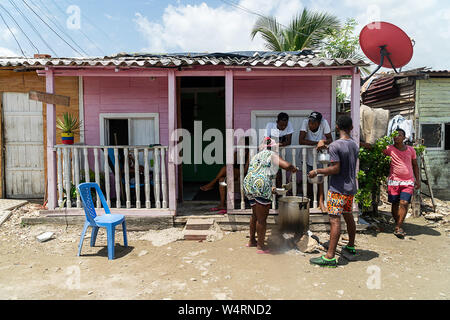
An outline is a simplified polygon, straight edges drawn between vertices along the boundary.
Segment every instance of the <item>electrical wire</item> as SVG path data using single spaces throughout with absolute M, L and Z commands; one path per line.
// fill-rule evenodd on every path
M 0 5 L 0 6 L 9 16 L 14 22 L 16 25 L 25 36 L 28 40 L 32 47 L 34 47 L 36 49 L 37 53 L 40 53 L 39 50 L 34 44 L 28 36 L 21 27 L 19 23 L 18 23 L 10 12 L 1 4 Z
M 46 9 L 49 13 L 50 11 L 45 5 L 42 1 L 39 0 L 41 4 L 45 9 L 45 10 L 42 9 L 33 2 L 33 0 L 29 0 L 31 4 L 45 16 L 48 20 L 52 22 L 59 31 L 63 33 L 66 37 L 70 39 L 70 41 L 87 56 L 89 56 L 89 54 L 75 41 L 73 39 L 70 35 L 65 32 L 63 27 L 60 26 L 59 22 L 55 19 L 51 19 L 51 18 L 45 11 Z
M 0 16 L 4 23 L 15 40 L 21 51 L 23 56 L 26 56 L 20 44 L 14 34 L 10 28 L 8 24 L 1 13 L 0 12 Z
M 99 27 L 94 23 L 92 21 L 88 16 L 83 14 L 83 12 L 80 12 L 82 17 L 86 19 L 91 25 L 99 31 L 103 33 L 111 42 L 114 42 L 113 38 L 112 40 L 111 38 L 108 33 L 107 33 Z M 70 5 L 66 0 L 62 0 L 68 5 Z
M 79 28 L 80 33 L 89 41 L 104 55 L 106 55 L 104 51 L 92 40 L 80 29 Z M 56 8 L 64 15 L 66 14 L 58 5 L 54 0 L 52 0 L 53 3 Z
M 13 6 L 16 10 L 28 24 L 34 31 L 39 37 L 41 40 L 56 57 L 58 57 L 58 55 L 52 48 L 45 40 L 42 36 L 36 29 L 29 19 L 26 16 L 20 9 L 12 0 L 8 0 Z
M 245 7 L 232 1 L 226 0 L 219 0 L 222 1 L 224 3 L 236 8 L 237 8 L 247 13 L 258 16 L 264 18 L 271 18 L 252 10 Z M 273 21 L 278 25 L 286 29 L 288 28 L 287 26 L 275 20 L 275 18 L 273 18 Z M 304 36 L 309 36 L 309 34 L 306 34 L 296 30 L 291 30 L 298 34 Z M 310 25 L 308 24 L 304 25 L 306 26 Z
M 22 1 L 37 17 L 52 31 L 64 42 L 71 48 L 81 56 L 83 56 L 83 54 L 75 48 L 63 38 L 48 24 L 43 20 L 25 0 L 22 0 Z

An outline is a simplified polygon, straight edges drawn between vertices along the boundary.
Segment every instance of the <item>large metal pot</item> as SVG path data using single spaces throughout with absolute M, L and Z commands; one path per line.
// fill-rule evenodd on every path
M 309 219 L 310 199 L 305 197 L 289 196 L 279 198 L 278 203 L 278 223 L 281 231 L 294 233 L 301 236 L 309 229 Z

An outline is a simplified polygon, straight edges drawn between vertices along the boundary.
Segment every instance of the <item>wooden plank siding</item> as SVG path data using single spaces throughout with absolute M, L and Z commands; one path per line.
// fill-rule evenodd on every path
M 30 91 L 37 91 L 46 92 L 45 77 L 38 76 L 35 71 L 19 72 L 15 72 L 10 68 L 0 68 L 0 96 L 5 92 L 10 92 L 27 93 Z M 60 117 L 65 112 L 70 112 L 78 116 L 79 112 L 79 88 L 78 77 L 55 77 L 55 94 L 57 94 L 70 97 L 70 107 L 56 105 L 56 117 Z M 0 159 L 0 168 L 3 168 L 0 176 L 3 182 L 4 178 L 4 154 Z M 44 158 L 45 176 L 47 176 L 47 161 L 46 152 L 44 152 Z M 61 139 L 59 130 L 57 130 L 56 143 L 61 144 Z M 44 124 L 46 123 L 46 106 L 44 103 L 43 108 L 43 114 Z M 44 150 L 46 150 L 46 126 L 44 125 Z M 0 185 L 0 195 L 4 198 L 4 186 Z M 2 140 L 0 140 L 0 148 L 3 150 L 4 145 Z M 75 137 L 75 142 L 79 142 L 79 133 Z M 0 113 L 3 113 L 3 109 L 0 106 Z
M 426 80 L 417 80 L 416 89 L 417 100 L 416 105 L 420 123 L 450 123 L 450 78 L 430 78 Z M 430 176 L 430 182 L 432 186 L 434 195 L 441 199 L 450 200 L 450 150 L 427 150 L 427 159 Z M 425 187 L 425 192 L 427 192 Z

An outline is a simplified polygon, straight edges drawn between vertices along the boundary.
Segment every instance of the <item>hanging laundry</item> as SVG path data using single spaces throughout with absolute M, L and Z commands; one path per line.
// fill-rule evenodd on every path
M 413 120 L 408 120 L 403 117 L 404 116 L 398 115 L 397 115 L 389 121 L 387 133 L 388 136 L 389 135 L 393 132 L 398 128 L 402 128 L 405 132 L 407 142 L 408 141 L 413 142 L 413 136 L 415 133 L 414 129 Z

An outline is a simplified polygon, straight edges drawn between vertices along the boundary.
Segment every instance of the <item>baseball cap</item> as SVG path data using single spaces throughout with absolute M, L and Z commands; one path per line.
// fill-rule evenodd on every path
M 315 111 L 311 113 L 309 117 L 309 119 L 310 119 L 320 122 L 322 119 L 322 114 L 318 112 Z

